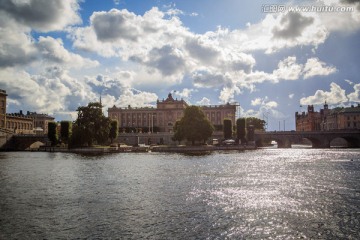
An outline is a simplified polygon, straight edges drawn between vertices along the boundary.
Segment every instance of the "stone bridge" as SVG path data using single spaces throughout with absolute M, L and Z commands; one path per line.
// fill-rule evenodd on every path
M 259 132 L 255 133 L 255 141 L 257 146 L 263 146 L 264 142 L 276 141 L 278 145 L 278 148 L 291 148 L 291 145 L 295 143 L 301 143 L 303 139 L 308 139 L 312 144 L 312 148 L 330 148 L 331 141 L 337 138 L 343 138 L 347 143 L 349 148 L 360 148 L 360 130 L 338 130 L 334 131 L 327 131 L 305 132 L 290 131 L 276 132 Z
M 9 150 L 18 151 L 27 150 L 31 148 L 34 144 L 37 145 L 36 143 L 40 143 L 44 145 L 50 145 L 50 141 L 46 135 L 12 135 L 7 142 L 3 147 L 4 150 Z

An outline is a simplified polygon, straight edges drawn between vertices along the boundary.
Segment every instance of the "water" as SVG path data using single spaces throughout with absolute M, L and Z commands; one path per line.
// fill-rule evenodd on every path
M 303 149 L 263 149 L 241 153 L 234 152 L 224 153 L 215 153 L 204 156 L 187 156 L 179 154 L 139 153 L 135 154 L 129 153 L 88 157 L 74 154 L 54 153 L 0 153 L 0 239 L 67 239 L 82 238 L 97 239 L 101 238 L 124 239 L 299 239 L 360 239 L 360 150 L 329 149 L 325 150 Z

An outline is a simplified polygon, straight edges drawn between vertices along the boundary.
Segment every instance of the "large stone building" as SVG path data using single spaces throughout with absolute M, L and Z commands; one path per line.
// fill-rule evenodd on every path
M 138 108 L 134 108 L 130 106 L 126 108 L 121 108 L 114 106 L 108 109 L 108 116 L 112 119 L 119 121 L 119 127 L 123 129 L 128 128 L 132 128 L 136 131 L 165 132 L 173 132 L 173 127 L 176 121 L 182 118 L 184 110 L 188 105 L 184 100 L 174 99 L 171 93 L 167 98 L 157 102 L 156 108 L 146 107 Z M 235 124 L 236 104 L 227 104 L 223 105 L 209 106 L 201 106 L 201 108 L 213 125 L 218 126 L 222 125 L 225 118 L 230 119 L 234 125 Z
M 5 90 L 0 89 L 0 128 L 5 128 L 6 126 L 6 103 L 7 95 Z
M 296 131 L 326 131 L 333 130 L 356 129 L 360 129 L 360 103 L 356 106 L 352 105 L 353 106 L 345 108 L 343 107 L 338 107 L 330 110 L 325 102 L 324 108 L 319 110 L 321 112 L 315 112 L 313 105 L 309 105 L 307 113 L 303 112 L 301 113 L 295 112 L 296 126 Z
M 7 113 L 6 109 L 7 95 L 5 90 L 0 89 L 0 129 L 7 130 L 14 133 L 23 134 L 35 134 L 33 133 L 48 134 L 48 122 L 54 121 L 54 118 L 46 114 L 38 114 L 35 112 L 30 112 L 28 111 L 26 115 L 21 111 L 18 113 Z
M 41 114 L 34 112 L 29 112 L 28 110 L 27 115 L 28 116 L 34 119 L 34 127 L 36 130 L 41 132 L 41 131 L 45 134 L 49 133 L 48 132 L 48 123 L 50 122 L 54 122 L 55 118 L 46 114 Z
M 23 114 L 21 110 L 19 113 L 10 113 L 6 114 L 6 129 L 9 130 L 14 133 L 19 134 L 33 134 L 34 132 L 34 119 L 28 116 Z

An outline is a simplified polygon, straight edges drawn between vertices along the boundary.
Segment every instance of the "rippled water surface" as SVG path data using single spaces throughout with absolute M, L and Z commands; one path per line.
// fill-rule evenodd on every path
M 213 153 L 205 156 L 187 156 L 179 154 L 166 154 L 152 153 L 136 154 L 126 153 L 91 157 L 72 154 L 56 153 L 0 153 L 0 239 L 22 239 L 26 238 L 39 239 L 107 238 L 120 239 L 292 239 L 297 238 L 320 239 L 360 239 L 360 150 L 329 149 L 325 150 L 303 149 L 262 149 L 248 152 Z

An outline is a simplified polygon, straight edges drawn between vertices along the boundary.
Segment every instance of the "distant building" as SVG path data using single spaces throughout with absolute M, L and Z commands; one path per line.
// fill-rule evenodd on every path
M 27 115 L 28 116 L 34 119 L 34 128 L 39 130 L 42 129 L 43 133 L 46 134 L 48 133 L 48 123 L 50 122 L 54 122 L 55 118 L 46 114 L 41 114 L 34 112 L 29 112 L 28 110 Z
M 6 103 L 7 95 L 5 90 L 0 89 L 0 128 L 6 128 Z
M 353 106 L 345 108 L 343 107 L 338 107 L 330 110 L 325 102 L 324 108 L 319 110 L 321 112 L 315 112 L 313 105 L 309 105 L 307 113 L 303 112 L 301 113 L 295 112 L 296 127 L 296 131 L 327 131 L 331 130 L 352 129 L 360 129 L 360 103 L 356 106 L 352 105 Z
M 34 130 L 34 120 L 30 117 L 26 115 L 24 115 L 21 110 L 19 113 L 10 113 L 6 114 L 6 129 L 18 134 L 32 134 L 34 133 L 33 128 Z
M 38 134 L 48 134 L 48 122 L 54 121 L 54 118 L 46 114 L 38 114 L 35 112 L 29 112 L 25 115 L 21 109 L 19 113 L 7 113 L 6 109 L 7 95 L 5 90 L 0 89 L 0 128 L 8 130 L 15 133 L 26 134 L 34 134 L 35 132 Z
M 183 117 L 184 109 L 189 105 L 183 100 L 174 99 L 171 93 L 166 99 L 161 101 L 158 99 L 156 108 L 147 107 L 135 108 L 129 106 L 126 108 L 121 108 L 114 106 L 108 109 L 108 114 L 109 118 L 117 120 L 120 128 L 135 128 L 135 131 L 166 132 L 172 132 L 175 122 Z M 228 103 L 223 105 L 209 106 L 200 106 L 204 113 L 213 125 L 222 125 L 225 118 L 231 119 L 233 126 L 235 123 L 236 105 Z

